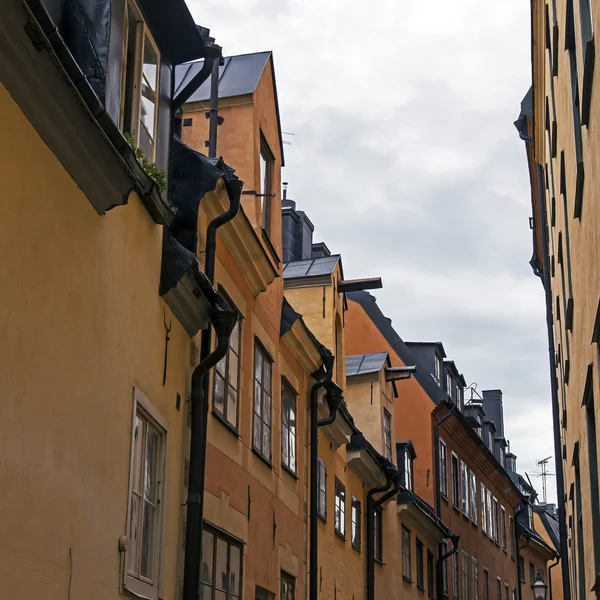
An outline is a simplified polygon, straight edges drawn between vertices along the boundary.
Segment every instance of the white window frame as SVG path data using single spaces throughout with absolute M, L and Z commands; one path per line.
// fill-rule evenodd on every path
M 500 506 L 501 514 L 501 524 L 500 522 L 501 530 L 501 546 L 505 553 L 507 552 L 507 532 L 506 513 L 506 508 L 502 505 Z
M 451 458 L 450 465 L 451 469 L 452 491 L 452 503 L 453 507 L 460 511 L 461 509 L 461 483 L 460 464 L 460 460 L 455 452 L 451 451 Z M 456 459 L 456 468 L 457 476 L 455 482 L 454 475 L 454 471 L 453 466 L 454 462 L 453 458 Z
M 493 531 L 493 538 L 496 544 L 499 544 L 499 510 L 498 512 L 499 504 L 497 498 L 494 496 L 492 499 L 492 509 Z
M 481 509 L 481 514 L 482 532 L 487 535 L 487 528 L 486 507 L 486 497 L 487 497 L 486 493 L 487 491 L 485 485 L 480 480 L 480 487 Z
M 460 482 L 461 510 L 463 514 L 468 517 L 470 516 L 469 511 L 469 481 L 468 468 L 466 463 L 461 460 L 460 463 Z
M 469 472 L 469 480 L 470 506 L 470 517 L 473 524 L 478 525 L 477 495 L 477 482 L 475 474 L 471 469 Z
M 447 446 L 444 440 L 441 438 L 439 439 L 440 459 L 440 492 L 442 496 L 446 499 L 448 499 L 448 460 L 447 462 L 448 455 Z
M 384 446 L 385 456 L 388 460 L 393 461 L 392 452 L 392 448 L 391 415 L 384 407 L 383 412 L 383 422 L 384 442 Z
M 488 488 L 486 491 L 486 503 L 487 525 L 487 533 L 490 538 L 493 539 L 493 530 L 492 507 L 492 496 L 491 492 Z
M 155 427 L 160 430 L 161 437 L 160 460 L 160 465 L 158 469 L 159 484 L 156 518 L 154 545 L 154 573 L 153 581 L 134 575 L 127 570 L 129 546 L 125 553 L 125 565 L 123 569 L 123 586 L 130 593 L 141 598 L 154 600 L 162 597 L 163 566 L 161 550 L 164 546 L 164 528 L 165 492 L 167 488 L 166 466 L 168 454 L 168 422 L 143 393 L 137 388 L 133 388 L 133 407 L 131 431 L 130 461 L 127 512 L 127 536 L 130 530 L 131 510 L 131 500 L 134 475 L 135 422 L 138 412 Z M 128 546 L 132 541 L 128 539 Z

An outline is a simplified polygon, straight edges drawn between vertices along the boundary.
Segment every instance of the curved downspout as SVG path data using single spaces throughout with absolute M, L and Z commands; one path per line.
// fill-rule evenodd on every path
M 543 187 L 542 167 L 536 163 L 537 173 L 539 216 L 539 224 L 542 248 L 542 261 L 543 273 L 535 273 L 541 279 L 545 292 L 547 336 L 548 340 L 548 353 L 550 368 L 552 411 L 554 442 L 557 494 L 558 499 L 557 508 L 559 523 L 559 552 L 561 559 L 561 566 L 563 585 L 563 594 L 564 600 L 570 600 L 571 596 L 570 583 L 570 577 L 568 565 L 567 535 L 566 518 L 564 502 L 565 495 L 561 440 L 560 412 L 558 394 L 558 385 L 556 376 L 553 319 L 553 307 L 548 246 L 545 200 L 541 191 Z
M 444 595 L 443 590 L 443 563 L 449 559 L 453 555 L 458 552 L 460 536 L 453 533 L 450 537 L 452 541 L 453 547 L 447 552 L 439 557 L 436 564 L 436 589 L 437 593 L 436 596 L 438 600 L 442 600 Z
M 184 560 L 183 600 L 197 600 L 202 550 L 203 517 L 208 413 L 209 385 L 208 373 L 225 355 L 229 346 L 229 338 L 238 317 L 217 295 L 215 302 L 215 311 L 211 318 L 211 323 L 217 337 L 216 348 L 211 353 L 211 326 L 202 332 L 201 360 L 192 373 L 191 384 L 191 432 L 190 455 L 186 526 L 186 546 Z M 205 270 L 204 287 L 207 283 L 213 284 L 216 254 L 216 232 L 218 228 L 234 218 L 239 211 L 243 182 L 239 180 L 225 182 L 230 204 L 228 210 L 211 221 L 208 227 L 206 237 Z
M 367 492 L 367 533 L 366 572 L 366 600 L 374 600 L 375 575 L 374 568 L 374 514 L 376 509 L 399 492 L 401 486 L 400 475 L 397 471 L 389 475 L 385 484 L 371 489 Z M 383 492 L 388 492 L 375 502 L 374 495 Z
M 435 474 L 436 506 L 436 512 L 439 517 L 441 517 L 441 500 L 440 477 L 440 468 L 439 461 L 440 463 L 439 442 L 439 428 L 442 423 L 452 416 L 454 408 L 454 404 L 448 401 L 448 412 L 434 424 L 434 440 Z
M 330 382 L 333 376 L 333 370 L 334 358 L 331 353 L 323 348 L 323 365 L 320 370 L 311 375 L 317 381 L 311 386 L 310 405 L 310 486 L 309 547 L 310 551 L 309 558 L 309 600 L 317 600 L 318 594 L 318 434 L 319 422 L 317 414 L 318 410 L 318 391 Z
M 551 569 L 557 566 L 560 561 L 560 555 L 557 555 L 553 564 L 548 567 L 548 582 L 549 596 L 549 600 L 553 600 L 552 589 L 552 576 Z

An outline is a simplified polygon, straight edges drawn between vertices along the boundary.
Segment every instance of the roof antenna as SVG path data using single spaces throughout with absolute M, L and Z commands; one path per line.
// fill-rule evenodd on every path
M 282 131 L 282 134 L 285 135 L 291 136 L 295 136 L 295 134 L 290 132 L 286 132 Z M 281 142 L 285 145 L 292 145 L 292 142 L 290 141 L 285 140 Z

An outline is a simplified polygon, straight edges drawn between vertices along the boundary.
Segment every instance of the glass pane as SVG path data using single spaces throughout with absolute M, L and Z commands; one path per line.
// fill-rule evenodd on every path
M 212 588 L 208 586 L 204 585 L 201 587 L 201 591 L 200 600 L 212 600 Z
M 144 41 L 144 50 L 142 86 L 141 118 L 140 129 L 140 146 L 146 153 L 149 159 L 153 160 L 154 154 L 155 122 L 157 95 L 158 71 L 158 62 L 156 54 L 147 37 Z
M 216 371 L 223 377 L 225 377 L 226 359 L 228 358 L 225 356 L 217 363 L 216 367 Z
M 204 531 L 202 537 L 202 558 L 201 581 L 210 585 L 212 585 L 213 562 L 213 553 L 214 537 L 212 533 Z
M 224 415 L 225 413 L 225 383 L 223 378 L 219 374 L 215 373 L 214 384 L 215 382 L 214 390 L 214 394 L 213 409 L 217 411 L 219 414 Z
M 254 389 L 254 412 L 260 417 L 262 413 L 261 394 L 261 388 L 259 383 L 255 380 Z
M 290 440 L 289 451 L 289 466 L 295 473 L 296 469 L 296 445 L 295 436 L 292 436 Z
M 261 447 L 261 422 L 258 416 L 254 415 L 253 424 L 253 446 L 260 451 Z
M 227 590 L 227 544 L 224 540 L 217 538 L 216 558 L 215 587 L 216 589 Z
M 140 571 L 140 575 L 149 579 L 153 578 L 154 541 L 155 537 L 155 507 L 146 501 L 144 505 L 143 526 L 141 552 Z
M 130 521 L 128 536 L 129 536 L 129 544 L 127 553 L 128 559 L 128 570 L 134 573 L 137 573 L 139 540 L 139 533 L 140 499 L 138 495 L 134 493 L 131 494 Z
M 142 458 L 142 453 L 144 434 L 144 422 L 139 415 L 136 415 L 134 425 L 133 458 L 133 463 L 132 467 L 133 471 L 133 490 L 141 493 L 141 486 L 142 470 L 141 466 Z
M 233 427 L 237 429 L 237 406 L 238 392 L 233 388 L 229 385 L 228 390 L 227 418 L 227 420 Z
M 262 194 L 269 193 L 266 188 L 265 184 L 267 175 L 267 161 L 262 151 L 260 154 L 260 173 L 261 189 L 260 191 Z
M 159 456 L 159 434 L 153 428 L 148 427 L 146 451 L 145 477 L 144 486 L 144 499 L 156 504 L 157 502 L 157 472 Z
M 272 366 L 269 361 L 265 359 L 264 362 L 264 380 L 263 384 L 266 391 L 270 394 L 271 390 L 271 374 Z
M 235 546 L 230 546 L 230 582 L 229 591 L 230 595 L 239 596 L 240 594 L 240 584 L 241 562 L 241 553 L 239 548 Z
M 263 433 L 262 440 L 263 438 L 262 452 L 265 457 L 270 458 L 271 454 L 271 430 L 267 427 L 263 425 Z
M 234 389 L 238 389 L 238 359 L 237 355 L 233 352 L 229 350 L 229 369 L 228 378 L 229 376 L 228 382 Z
M 255 350 L 255 379 L 259 381 L 262 381 L 262 356 L 260 351 L 257 347 Z
M 269 395 L 265 392 L 263 396 L 263 420 L 269 427 L 271 423 L 271 399 Z
M 238 319 L 232 331 L 230 338 L 230 347 L 234 349 L 237 354 L 239 349 L 239 345 L 240 329 L 241 319 Z
M 282 424 L 282 460 L 284 465 L 289 466 L 290 457 L 289 456 L 289 432 L 286 426 Z
M 226 600 L 226 593 L 221 591 L 216 591 L 215 594 L 215 600 Z

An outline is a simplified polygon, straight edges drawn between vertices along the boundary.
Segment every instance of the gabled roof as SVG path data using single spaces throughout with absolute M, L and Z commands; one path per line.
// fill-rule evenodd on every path
M 282 159 L 282 166 L 285 165 L 282 135 L 273 57 L 271 51 L 263 51 L 254 53 L 225 57 L 223 65 L 219 67 L 219 98 L 228 98 L 255 93 L 259 81 L 270 58 L 274 90 L 275 104 L 280 142 L 280 148 Z M 175 68 L 175 96 L 202 68 L 205 61 L 201 60 L 196 62 L 180 65 Z M 209 77 L 190 97 L 186 102 L 207 102 L 210 98 L 211 78 Z
M 331 275 L 335 269 L 340 259 L 339 253 L 334 255 L 308 259 L 306 260 L 284 263 L 283 268 L 283 275 L 284 279 L 292 279 L 310 277 L 319 277 Z
M 366 291 L 359 291 L 346 293 L 347 298 L 359 304 L 405 365 L 416 365 L 416 371 L 413 376 L 436 405 L 446 398 L 446 393 L 430 378 L 430 369 L 426 368 L 416 357 L 392 326 L 391 320 L 384 315 L 378 306 L 375 297 Z
M 381 353 L 362 354 L 360 355 L 346 356 L 346 376 L 349 377 L 379 372 L 385 366 L 388 359 L 388 352 L 379 352 Z
M 533 508 L 534 512 L 538 514 L 556 550 L 558 550 L 560 546 L 560 534 L 559 523 L 557 515 L 551 512 L 546 506 L 540 505 L 534 505 Z

